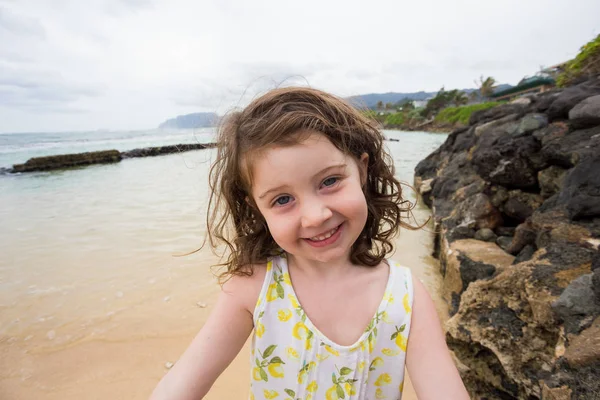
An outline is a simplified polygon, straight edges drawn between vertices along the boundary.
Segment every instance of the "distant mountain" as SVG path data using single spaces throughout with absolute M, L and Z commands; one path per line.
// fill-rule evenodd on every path
M 217 125 L 219 118 L 216 113 L 191 113 L 193 114 L 181 115 L 167 120 L 159 125 L 159 129 L 190 129 L 206 127 L 212 127 Z
M 404 99 L 419 100 L 425 100 L 434 96 L 438 92 L 429 92 L 419 91 L 421 92 L 405 93 L 390 92 L 386 93 L 374 93 L 355 96 L 347 98 L 354 106 L 372 108 L 376 107 L 378 101 L 382 101 L 383 104 L 390 103 L 394 104 Z
M 436 95 L 438 91 L 432 92 L 418 91 L 420 92 L 404 93 L 400 92 L 374 93 L 355 96 L 347 98 L 351 103 L 357 107 L 375 108 L 379 100 L 384 104 L 389 103 L 394 104 L 404 99 L 419 100 L 426 100 Z M 500 84 L 495 89 L 495 91 L 503 90 L 512 87 L 512 85 L 504 84 Z M 467 94 L 477 90 L 473 88 L 468 89 L 461 89 Z

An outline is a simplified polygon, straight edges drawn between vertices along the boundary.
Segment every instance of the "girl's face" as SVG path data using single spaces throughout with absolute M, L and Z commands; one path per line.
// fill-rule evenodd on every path
M 366 201 L 361 188 L 368 162 L 366 153 L 358 162 L 352 157 L 341 152 L 323 135 L 315 132 L 310 134 L 307 139 L 296 145 L 269 147 L 253 161 L 253 176 L 252 195 L 267 223 L 270 233 L 277 244 L 288 253 L 300 258 L 320 262 L 327 262 L 349 257 L 351 247 L 360 234 L 366 223 L 368 211 Z

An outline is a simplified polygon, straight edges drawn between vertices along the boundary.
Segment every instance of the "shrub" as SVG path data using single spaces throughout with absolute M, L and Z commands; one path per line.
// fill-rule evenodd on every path
M 469 120 L 472 113 L 476 111 L 488 109 L 496 106 L 502 104 L 502 102 L 487 102 L 485 103 L 481 103 L 457 107 L 449 107 L 442 110 L 436 115 L 435 120 L 436 122 L 441 123 L 455 124 L 459 123 L 467 126 Z
M 405 118 L 403 114 L 404 113 L 396 113 L 392 114 L 388 114 L 386 118 L 385 117 L 384 125 L 387 126 L 396 126 L 403 125 L 405 122 Z
M 564 87 L 574 83 L 580 79 L 600 74 L 600 34 L 597 37 L 581 47 L 579 54 L 574 59 L 567 62 L 564 70 L 557 78 L 557 85 L 560 87 Z

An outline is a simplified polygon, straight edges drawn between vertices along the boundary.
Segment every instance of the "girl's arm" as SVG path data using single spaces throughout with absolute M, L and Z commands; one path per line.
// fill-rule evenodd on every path
M 255 274 L 251 277 L 243 277 L 235 276 L 226 282 L 215 306 L 206 322 L 191 344 L 174 366 L 161 380 L 151 395 L 150 400 L 195 400 L 202 399 L 210 389 L 214 382 L 235 357 L 243 346 L 253 328 L 253 317 L 250 310 L 253 310 L 258 294 L 256 290 L 257 285 L 253 284 L 259 274 Z
M 406 363 L 412 384 L 419 400 L 447 399 L 452 400 L 468 400 L 469 396 L 449 352 L 436 310 L 433 302 L 422 283 L 417 278 L 413 277 L 414 294 L 410 332 L 408 342 Z

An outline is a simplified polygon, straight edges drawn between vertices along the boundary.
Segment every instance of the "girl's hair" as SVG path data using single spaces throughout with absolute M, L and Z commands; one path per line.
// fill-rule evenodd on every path
M 268 257 L 278 254 L 282 251 L 270 235 L 267 225 L 251 195 L 251 162 L 258 152 L 271 145 L 289 146 L 300 142 L 309 134 L 315 131 L 327 137 L 336 148 L 358 160 L 363 153 L 368 153 L 367 178 L 363 190 L 368 208 L 368 217 L 363 230 L 351 249 L 351 261 L 356 264 L 376 267 L 393 248 L 392 241 L 400 226 L 413 230 L 418 228 L 403 221 L 402 212 L 410 213 L 414 205 L 402 197 L 401 183 L 395 178 L 392 159 L 384 148 L 384 138 L 376 122 L 365 117 L 357 110 L 338 97 L 312 88 L 287 87 L 272 90 L 251 102 L 244 110 L 230 113 L 220 127 L 217 139 L 217 158 L 210 170 L 210 184 L 211 192 L 207 217 L 208 238 L 213 249 L 221 242 L 228 247 L 229 255 L 221 265 L 227 268 L 219 277 L 221 282 L 235 275 L 252 275 L 251 265 L 266 262 Z

